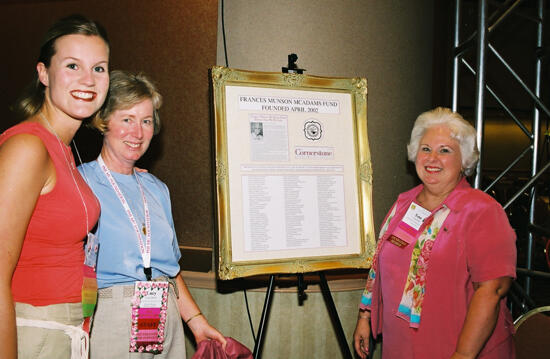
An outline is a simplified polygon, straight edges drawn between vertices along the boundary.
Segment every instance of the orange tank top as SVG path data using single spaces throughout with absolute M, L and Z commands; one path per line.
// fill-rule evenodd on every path
M 81 301 L 81 292 L 83 280 L 84 242 L 87 233 L 97 222 L 100 210 L 99 203 L 77 169 L 70 147 L 58 141 L 56 137 L 40 124 L 29 122 L 13 126 L 0 135 L 0 145 L 12 136 L 23 133 L 34 135 L 40 138 L 46 147 L 55 167 L 56 175 L 56 182 L 52 191 L 39 197 L 26 232 L 22 249 L 12 280 L 12 292 L 14 301 L 39 306 L 62 303 L 75 303 Z M 82 199 L 86 204 L 88 224 L 86 229 L 86 213 Z

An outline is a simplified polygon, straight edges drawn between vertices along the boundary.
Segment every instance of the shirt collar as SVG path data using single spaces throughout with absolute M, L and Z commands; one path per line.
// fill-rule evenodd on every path
M 471 189 L 471 187 L 466 178 L 467 177 L 463 177 L 457 185 L 444 201 L 443 204 L 447 206 L 451 211 L 459 211 L 465 206 L 467 202 L 467 198 L 464 198 L 463 194 Z
M 461 195 L 470 190 L 471 190 L 471 187 L 466 178 L 467 177 L 463 177 L 452 191 L 443 202 L 442 204 L 448 207 L 452 211 L 459 211 L 467 204 L 467 199 Z M 422 190 L 425 185 L 421 184 L 409 191 L 400 195 L 398 198 L 398 201 L 414 201 L 417 196 Z

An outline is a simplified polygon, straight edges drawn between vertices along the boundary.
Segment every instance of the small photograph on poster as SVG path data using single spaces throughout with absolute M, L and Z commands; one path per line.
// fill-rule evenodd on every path
M 250 122 L 250 127 L 251 139 L 255 141 L 259 141 L 263 140 L 263 123 L 261 122 Z
M 250 160 L 256 162 L 285 162 L 289 160 L 288 142 L 287 115 L 265 114 L 251 113 L 249 114 L 251 141 L 250 142 Z

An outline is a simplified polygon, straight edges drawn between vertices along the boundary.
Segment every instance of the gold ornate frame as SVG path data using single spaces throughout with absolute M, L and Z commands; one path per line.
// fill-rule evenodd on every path
M 375 247 L 372 210 L 372 174 L 367 132 L 367 83 L 365 78 L 332 78 L 290 73 L 253 72 L 216 66 L 211 69 L 214 99 L 214 141 L 216 161 L 216 176 L 218 255 L 217 261 L 218 277 L 223 280 L 262 274 L 300 273 L 343 268 L 370 268 Z M 328 190 L 330 201 L 327 212 L 289 209 L 293 207 L 271 204 L 280 192 L 279 181 L 289 179 L 316 183 L 317 197 L 309 195 L 315 191 L 309 187 L 291 187 L 302 198 L 297 202 L 308 208 L 311 197 L 314 203 L 329 201 L 319 192 Z M 271 237 L 280 229 L 269 221 L 284 223 L 285 230 L 289 229 L 288 218 L 315 218 L 318 222 L 308 219 L 301 222 L 318 223 L 319 227 L 302 225 L 282 242 Z M 266 195 L 262 205 L 272 208 L 262 215 L 269 222 L 258 230 L 253 224 L 251 210 L 259 193 Z M 320 217 L 329 218 L 332 228 L 325 237 L 336 237 L 335 243 L 314 245 L 319 238 L 311 238 L 301 232 L 323 232 L 325 226 Z M 258 145 L 251 136 L 253 123 L 259 118 L 266 131 Z M 248 184 L 251 180 L 277 183 L 257 188 Z M 291 240 L 304 237 L 309 246 L 303 248 Z M 257 240 L 264 231 L 269 245 Z M 326 188 L 319 185 L 320 180 L 330 184 Z M 285 143 L 289 153 L 284 153 Z M 261 234 L 250 235 L 255 230 Z

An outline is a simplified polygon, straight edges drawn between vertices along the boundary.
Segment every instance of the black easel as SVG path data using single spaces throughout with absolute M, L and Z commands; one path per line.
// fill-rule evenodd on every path
M 339 342 L 340 349 L 344 359 L 353 359 L 334 303 L 324 272 L 321 271 L 316 273 L 318 273 L 320 281 L 319 283 L 323 297 Z M 256 338 L 253 354 L 254 359 L 260 359 L 263 342 L 264 332 L 270 309 L 274 287 L 275 275 L 270 275 L 269 281 L 259 326 Z M 303 274 L 297 274 L 298 278 L 298 297 L 301 303 L 305 298 L 303 279 Z

